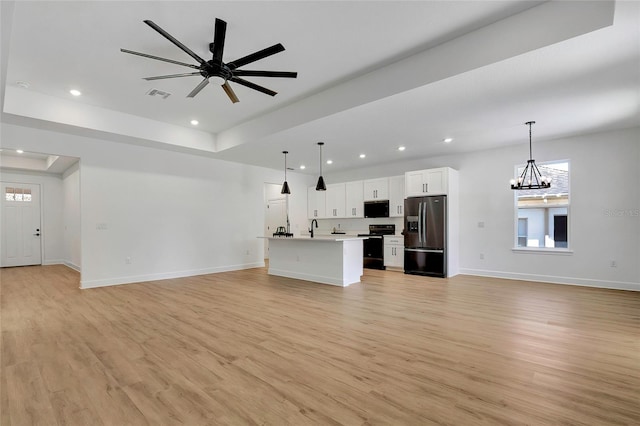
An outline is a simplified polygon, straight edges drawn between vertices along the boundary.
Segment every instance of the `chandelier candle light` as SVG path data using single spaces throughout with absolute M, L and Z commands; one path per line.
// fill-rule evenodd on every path
M 324 144 L 324 142 L 318 142 L 317 144 L 319 145 L 320 149 L 320 175 L 317 182 L 316 191 L 326 191 L 326 187 L 322 174 L 322 147 Z
M 281 194 L 290 194 L 290 189 L 287 180 L 287 164 L 286 157 L 288 153 L 288 151 L 282 151 L 285 157 L 285 179 L 283 185 L 282 184 Z
M 532 157 L 531 126 L 536 123 L 534 121 L 531 121 L 524 123 L 529 126 L 529 139 L 530 157 L 523 171 L 517 179 L 511 179 L 510 183 L 513 190 L 526 190 L 535 189 L 550 188 L 551 184 L 551 179 L 542 175 L 535 163 L 535 161 Z

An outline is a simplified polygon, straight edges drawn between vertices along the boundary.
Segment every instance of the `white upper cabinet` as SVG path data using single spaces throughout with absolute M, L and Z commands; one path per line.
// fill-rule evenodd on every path
M 325 217 L 330 218 L 342 218 L 346 217 L 345 212 L 346 199 L 345 188 L 345 183 L 339 183 L 337 184 L 333 184 L 327 185 L 326 196 L 326 200 Z
M 444 167 L 442 168 L 413 171 L 405 173 L 405 193 L 406 197 L 426 195 L 438 195 L 447 194 L 448 190 L 448 174 L 449 168 Z
M 404 213 L 405 185 L 405 176 L 395 176 L 389 178 L 389 217 L 403 217 Z
M 364 218 L 364 192 L 363 181 L 355 181 L 345 183 L 346 201 L 346 218 Z
M 326 191 L 316 191 L 314 187 L 308 187 L 308 191 L 307 210 L 309 219 L 320 219 L 326 217 L 325 213 L 326 207 Z
M 368 201 L 389 200 L 389 178 L 380 178 L 378 179 L 364 180 L 364 201 Z

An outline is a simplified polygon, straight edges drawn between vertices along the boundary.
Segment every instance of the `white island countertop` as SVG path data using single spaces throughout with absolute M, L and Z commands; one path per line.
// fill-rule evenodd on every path
M 360 282 L 360 278 L 363 274 L 363 243 L 368 237 L 338 234 L 330 235 L 324 235 L 291 237 L 269 237 L 263 236 L 257 238 L 265 238 L 269 240 L 269 274 L 344 287 L 354 283 Z

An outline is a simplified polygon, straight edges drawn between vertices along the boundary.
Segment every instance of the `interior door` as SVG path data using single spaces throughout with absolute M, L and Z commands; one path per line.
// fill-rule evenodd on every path
M 286 207 L 286 199 L 283 198 L 268 200 L 267 207 L 267 211 L 266 236 L 272 236 L 279 226 L 282 226 L 286 227 L 287 214 Z M 269 253 L 268 240 L 265 240 L 265 259 L 269 259 Z
M 30 184 L 6 182 L 2 182 L 1 188 L 0 217 L 2 234 L 0 248 L 0 266 L 5 267 L 16 266 L 41 265 L 41 230 L 40 189 L 39 184 Z

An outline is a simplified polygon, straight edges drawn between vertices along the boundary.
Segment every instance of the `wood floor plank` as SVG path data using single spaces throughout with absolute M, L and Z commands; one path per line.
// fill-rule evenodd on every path
M 46 389 L 36 364 L 32 362 L 21 362 L 16 364 L 3 368 L 6 377 L 10 424 L 21 425 L 49 425 L 55 421 L 55 415 L 49 398 L 49 394 Z
M 45 425 L 418 425 L 560 425 L 640 425 L 640 293 L 465 276 L 443 279 L 412 276 L 396 272 L 366 270 L 362 283 L 343 288 L 316 284 L 268 275 L 264 268 L 80 291 L 78 273 L 60 265 L 0 269 L 0 314 L 1 326 L 0 423 L 4 426 Z

